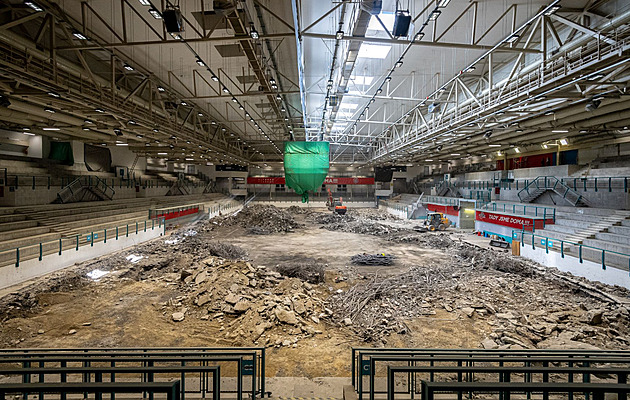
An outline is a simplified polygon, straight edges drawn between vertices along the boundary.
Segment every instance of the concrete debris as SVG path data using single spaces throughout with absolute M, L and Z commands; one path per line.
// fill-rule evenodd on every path
M 308 214 L 312 213 L 312 211 L 306 208 L 301 207 L 293 205 L 286 209 L 286 211 L 292 214 Z
M 302 227 L 289 213 L 272 205 L 260 205 L 256 204 L 246 206 L 239 212 L 223 219 L 219 224 L 222 225 L 237 225 L 249 229 L 251 233 L 262 234 L 270 234 L 282 232 L 290 232 Z
M 383 253 L 376 254 L 372 254 L 362 253 L 363 254 L 358 254 L 351 257 L 351 262 L 356 265 L 393 265 L 395 258 L 395 256 Z
M 315 284 L 320 283 L 324 281 L 325 265 L 315 262 L 306 262 L 299 261 L 292 263 L 286 263 L 275 266 L 275 270 L 283 276 L 297 278 Z
M 174 312 L 176 313 L 172 313 L 171 318 L 172 316 L 172 320 L 176 322 L 180 322 L 184 320 L 185 318 L 185 314 L 182 312 Z
M 415 318 L 429 317 L 440 312 L 455 316 L 461 320 L 485 321 L 491 329 L 489 336 L 479 344 L 484 348 L 514 349 L 519 348 L 565 348 L 580 343 L 590 346 L 605 348 L 612 346 L 627 348 L 630 344 L 630 323 L 626 319 L 630 314 L 626 307 L 585 290 L 564 279 L 565 274 L 542 267 L 533 262 L 501 252 L 486 250 L 463 241 L 453 240 L 449 234 L 425 234 L 416 240 L 427 247 L 447 248 L 448 253 L 440 263 L 429 262 L 421 266 L 413 266 L 404 272 L 396 275 L 375 275 L 329 297 L 326 307 L 334 312 L 323 318 L 339 326 L 346 326 L 367 342 L 383 345 L 387 343 L 387 335 L 409 333 L 408 321 Z M 615 288 L 620 294 L 628 292 L 619 288 Z M 353 322 L 351 326 L 346 325 L 346 318 Z M 571 276 L 570 280 L 583 279 Z
M 318 287 L 294 277 L 287 277 L 264 266 L 255 266 L 248 262 L 229 260 L 217 257 L 210 257 L 189 268 L 191 273 L 183 281 L 177 280 L 182 286 L 183 295 L 164 305 L 165 310 L 173 306 L 173 319 L 182 306 L 189 307 L 185 316 L 205 321 L 220 321 L 224 328 L 220 333 L 232 342 L 243 344 L 256 343 L 261 345 L 284 346 L 283 341 L 290 334 L 292 346 L 301 339 L 318 334 L 314 326 L 320 323 L 319 315 L 325 313 L 322 300 L 323 294 Z

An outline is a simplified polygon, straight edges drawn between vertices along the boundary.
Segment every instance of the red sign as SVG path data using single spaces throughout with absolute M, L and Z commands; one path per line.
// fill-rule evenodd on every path
M 365 177 L 361 178 L 355 177 L 341 177 L 337 178 L 331 177 L 326 177 L 324 183 L 324 184 L 353 185 L 371 185 L 375 184 L 374 177 Z M 247 177 L 247 184 L 285 184 L 285 177 Z
M 429 211 L 438 212 L 440 212 L 444 214 L 455 216 L 459 216 L 459 210 L 456 210 L 454 206 L 441 205 L 431 204 L 427 204 L 426 207 Z
M 248 177 L 247 180 L 247 184 L 285 184 L 285 178 L 283 177 Z
M 535 222 L 535 229 L 543 229 L 544 223 L 549 224 L 554 224 L 553 218 L 549 218 L 543 222 L 543 218 L 532 218 L 510 215 L 499 214 L 482 211 L 476 211 L 476 220 L 513 228 L 518 229 L 532 230 L 532 226 Z
M 177 218 L 188 215 L 198 213 L 200 208 L 196 207 L 180 211 L 173 211 L 156 215 L 155 217 L 158 218 L 162 217 L 166 220 Z

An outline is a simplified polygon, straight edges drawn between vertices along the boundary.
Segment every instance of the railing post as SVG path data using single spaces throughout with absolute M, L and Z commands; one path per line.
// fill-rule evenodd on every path
M 108 242 L 107 241 L 107 230 L 105 227 L 104 232 L 104 243 Z
M 93 247 L 94 243 L 94 233 L 92 230 L 91 234 L 91 238 L 90 236 L 91 242 L 91 247 Z
M 39 261 L 42 261 L 43 255 L 43 245 L 41 241 L 39 244 Z
M 560 242 L 561 248 L 561 258 L 564 258 L 564 241 L 561 240 L 561 244 Z
M 36 179 L 34 175 L 32 177 L 32 189 L 35 190 L 35 183 Z
M 116 240 L 118 240 L 119 234 L 119 227 L 116 227 Z
M 597 192 L 598 190 L 598 181 L 597 183 L 598 178 L 596 176 L 594 179 L 594 191 Z
M 75 250 L 78 251 L 79 249 L 79 235 L 76 235 L 76 243 Z
M 582 263 L 583 263 L 582 252 L 582 244 L 579 244 L 579 262 Z
M 612 177 L 609 177 L 608 180 L 608 186 L 609 192 L 612 192 Z
M 602 269 L 605 270 L 606 270 L 605 259 L 605 251 L 606 250 L 602 249 Z
M 62 255 L 62 240 L 60 237 L 59 242 L 59 255 Z
M 20 257 L 20 253 L 19 248 L 20 247 L 16 248 L 16 261 L 15 266 L 18 267 L 19 267 Z

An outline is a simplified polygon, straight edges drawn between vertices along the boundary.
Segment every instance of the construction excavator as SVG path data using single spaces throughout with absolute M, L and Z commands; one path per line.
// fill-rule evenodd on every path
M 328 210 L 332 211 L 337 214 L 342 215 L 346 214 L 347 210 L 347 206 L 343 205 L 343 200 L 340 196 L 340 198 L 334 198 L 330 189 L 327 189 L 328 193 L 328 198 L 326 204 Z

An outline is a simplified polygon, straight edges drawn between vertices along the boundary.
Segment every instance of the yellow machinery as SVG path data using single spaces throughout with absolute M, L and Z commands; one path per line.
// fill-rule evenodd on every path
M 447 229 L 451 224 L 449 220 L 443 213 L 435 212 L 429 212 L 426 219 L 424 223 L 426 228 L 430 231 L 437 231 L 435 230 L 443 231 Z

